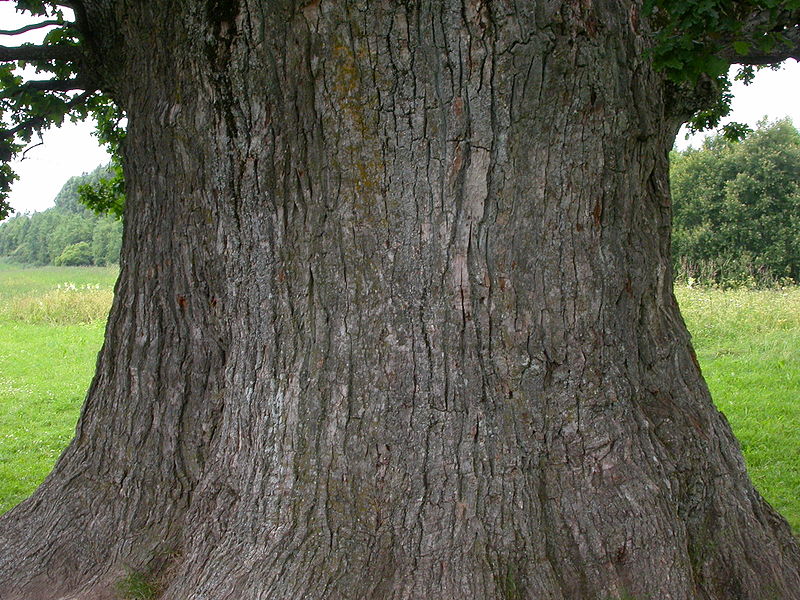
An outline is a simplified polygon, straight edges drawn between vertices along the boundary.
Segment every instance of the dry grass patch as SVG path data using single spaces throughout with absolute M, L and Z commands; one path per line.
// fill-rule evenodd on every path
M 101 288 L 99 284 L 77 286 L 71 283 L 59 284 L 56 289 L 40 294 L 19 296 L 9 300 L 3 311 L 3 316 L 8 319 L 33 324 L 71 325 L 91 322 L 107 318 L 113 298 L 113 290 Z

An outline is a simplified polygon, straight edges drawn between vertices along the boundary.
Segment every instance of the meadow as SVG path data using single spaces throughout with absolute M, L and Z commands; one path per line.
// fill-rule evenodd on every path
M 59 267 L 24 268 L 0 262 L 0 513 L 4 512 L 29 495 L 48 473 L 59 455 L 71 438 L 84 397 L 94 370 L 96 355 L 102 343 L 105 319 L 112 297 L 117 268 Z
M 690 331 L 699 362 L 715 403 L 728 419 L 742 448 L 750 475 L 762 495 L 787 518 L 796 533 L 800 536 L 800 287 L 769 290 L 725 290 L 678 287 L 675 292 Z
M 0 261 L 0 514 L 26 497 L 42 481 L 70 439 L 95 366 L 96 355 L 102 343 L 105 317 L 112 299 L 116 268 L 68 267 L 23 268 Z M 800 287 L 777 290 L 722 290 L 681 286 L 676 292 L 704 374 L 718 408 L 727 416 L 743 449 L 750 473 L 759 490 L 789 521 L 796 532 L 800 533 Z

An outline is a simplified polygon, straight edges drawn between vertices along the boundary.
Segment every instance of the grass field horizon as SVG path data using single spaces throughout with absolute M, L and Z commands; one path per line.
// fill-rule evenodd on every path
M 118 270 L 114 267 L 23 267 L 0 261 L 0 514 L 27 497 L 44 478 L 72 436 L 102 341 L 105 320 Z M 752 479 L 763 496 L 786 517 L 796 533 L 800 533 L 800 335 L 800 288 L 777 290 L 720 290 L 680 286 L 675 290 L 707 382 L 717 407 L 726 415 L 742 447 Z

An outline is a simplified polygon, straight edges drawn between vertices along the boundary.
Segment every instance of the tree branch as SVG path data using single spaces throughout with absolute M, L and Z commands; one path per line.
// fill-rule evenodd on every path
M 43 126 L 48 121 L 42 116 L 34 116 L 9 129 L 0 130 L 0 140 L 11 138 L 19 132 L 28 129 L 32 130 Z
M 753 47 L 746 52 L 737 52 L 734 47 L 735 40 L 730 37 L 724 38 L 723 48 L 717 55 L 733 64 L 752 65 L 766 65 L 778 63 L 790 58 L 800 61 L 800 9 L 779 11 L 776 15 L 764 10 L 756 12 L 743 20 L 739 38 L 757 38 L 759 34 L 780 36 L 784 39 L 768 51 Z
M 83 54 L 82 50 L 77 46 L 57 45 L 25 45 L 13 47 L 5 46 L 0 46 L 0 61 L 33 60 L 65 60 L 72 61 L 80 59 Z
M 790 58 L 800 61 L 800 27 L 795 27 L 792 29 L 780 33 L 787 39 L 782 43 L 767 51 L 763 51 L 754 47 L 744 54 L 736 52 L 731 45 L 726 45 L 719 54 L 720 57 L 733 64 L 752 65 L 766 65 L 778 63 Z
M 7 139 L 12 137 L 21 131 L 38 129 L 46 124 L 48 120 L 45 116 L 37 115 L 23 121 L 10 129 L 0 129 L 0 140 Z M 96 90 L 87 90 L 71 99 L 67 104 L 67 112 L 84 103 L 90 97 L 94 94 Z
M 56 91 L 63 92 L 77 90 L 87 90 L 88 86 L 85 80 L 78 78 L 64 80 L 33 80 L 24 82 L 19 88 L 19 91 Z
M 41 22 L 27 25 L 15 30 L 0 30 L 0 35 L 12 36 L 21 34 L 30 31 L 50 26 L 58 26 L 67 25 L 69 24 L 58 20 L 49 20 Z
M 26 148 L 22 153 L 22 155 L 21 160 L 25 160 L 27 157 L 27 153 L 31 150 L 44 144 L 43 140 L 39 142 Z

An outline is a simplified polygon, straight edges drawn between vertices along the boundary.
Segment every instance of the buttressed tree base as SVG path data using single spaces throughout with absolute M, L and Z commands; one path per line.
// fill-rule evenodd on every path
M 60 95 L 71 111 L 98 89 L 123 110 L 129 120 L 122 150 L 127 192 L 121 273 L 102 351 L 74 439 L 37 493 L 0 519 L 0 589 L 7 600 L 112 598 L 132 571 L 164 599 L 557 600 L 565 599 L 754 600 L 800 598 L 800 550 L 786 523 L 754 490 L 727 422 L 711 402 L 672 292 L 668 158 L 678 127 L 720 98 L 719 78 L 706 73 L 678 82 L 657 51 L 677 3 L 624 0 L 270 0 L 71 0 L 81 44 L 44 46 L 39 51 L 74 67 L 73 96 L 42 83 L 26 90 Z M 711 31 L 704 65 L 777 61 L 795 53 L 797 3 L 715 2 L 746 12 L 742 34 Z M 782 35 L 766 58 L 739 38 L 768 30 Z M 33 50 L 3 48 L 0 58 L 9 61 Z

